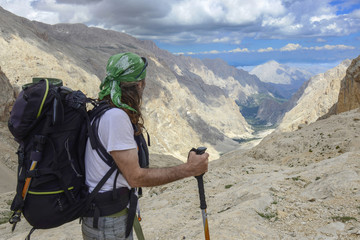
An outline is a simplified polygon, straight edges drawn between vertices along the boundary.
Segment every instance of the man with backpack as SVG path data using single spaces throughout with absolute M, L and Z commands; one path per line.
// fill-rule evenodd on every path
M 149 162 L 147 145 L 142 134 L 143 130 L 143 121 L 141 109 L 142 96 L 146 83 L 145 79 L 147 63 L 146 59 L 132 53 L 122 53 L 110 56 L 106 69 L 106 77 L 100 86 L 99 100 L 108 100 L 109 106 L 100 118 L 92 120 L 92 127 L 97 129 L 97 137 L 102 145 L 103 149 L 93 148 L 89 137 L 85 152 L 85 181 L 89 188 L 89 193 L 94 190 L 106 173 L 111 175 L 103 185 L 96 196 L 90 212 L 82 221 L 82 231 L 84 240 L 97 239 L 132 239 L 132 227 L 136 220 L 135 213 L 137 208 L 138 194 L 138 188 L 156 186 L 168 183 L 188 177 L 201 175 L 208 170 L 208 152 L 198 156 L 194 151 L 190 152 L 186 163 L 167 168 L 148 168 Z M 111 167 L 116 169 L 109 174 Z M 103 158 L 112 159 L 107 162 Z

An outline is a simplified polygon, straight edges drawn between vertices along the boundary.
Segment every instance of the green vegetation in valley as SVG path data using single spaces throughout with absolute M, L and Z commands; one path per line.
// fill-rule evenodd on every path
M 244 117 L 247 122 L 252 126 L 255 132 L 257 132 L 265 130 L 274 128 L 274 126 L 269 126 L 267 121 L 256 118 L 259 108 L 260 105 L 265 101 L 271 100 L 274 101 L 279 102 L 277 103 L 281 104 L 289 100 L 277 97 L 272 97 L 266 94 L 255 94 L 248 98 L 246 103 L 241 103 L 237 100 L 236 103 L 239 107 L 241 113 Z
M 241 143 L 252 142 L 250 141 L 261 139 L 259 138 L 248 138 L 244 139 L 246 138 L 235 139 L 237 138 L 233 139 L 235 141 L 239 143 Z

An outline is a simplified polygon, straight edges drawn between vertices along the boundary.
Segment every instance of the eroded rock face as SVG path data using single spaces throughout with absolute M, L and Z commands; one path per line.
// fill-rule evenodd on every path
M 341 87 L 337 104 L 336 110 L 336 114 L 352 110 L 352 109 L 359 108 L 360 106 L 360 56 L 355 59 L 352 62 L 348 69 L 347 69 L 345 78 L 343 79 L 341 83 Z
M 3 122 L 8 120 L 11 107 L 14 102 L 15 99 L 14 94 L 14 90 L 4 72 L 3 73 L 0 66 L 0 121 L 4 121 Z

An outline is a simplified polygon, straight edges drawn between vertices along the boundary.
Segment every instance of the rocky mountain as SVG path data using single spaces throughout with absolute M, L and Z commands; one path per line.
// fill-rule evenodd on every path
M 293 68 L 283 64 L 279 64 L 277 61 L 272 60 L 257 66 L 249 72 L 255 75 L 263 82 L 268 82 L 278 84 L 285 84 L 289 85 L 296 82 L 303 82 L 308 79 L 311 75 L 310 73 L 304 70 Z
M 246 104 L 250 96 L 262 94 L 268 96 L 272 95 L 256 77 L 228 65 L 223 62 L 208 60 L 201 60 L 183 56 L 176 56 L 166 51 L 159 49 L 152 41 L 141 41 L 123 33 L 90 27 L 80 24 L 64 24 L 48 25 L 16 16 L 0 8 L 0 52 L 1 56 L 0 65 L 13 87 L 19 90 L 20 86 L 31 81 L 32 77 L 53 77 L 62 79 L 65 85 L 75 89 L 81 89 L 89 96 L 96 97 L 101 79 L 105 77 L 105 67 L 108 57 L 119 52 L 131 51 L 148 58 L 149 63 L 147 85 L 144 96 L 144 108 L 145 122 L 152 139 L 151 152 L 156 153 L 168 153 L 181 158 L 187 155 L 189 147 L 203 145 L 207 146 L 214 159 L 221 153 L 234 149 L 238 144 L 232 138 L 251 138 L 252 130 L 239 111 L 238 105 L 234 102 Z
M 350 110 L 355 109 L 360 107 L 360 56 L 359 56 L 351 62 L 351 64 L 348 69 L 347 69 L 345 78 L 342 80 L 341 85 L 338 101 L 335 106 L 336 106 L 336 114 L 342 113 Z
M 255 75 L 263 82 L 268 83 L 268 88 L 273 88 L 276 93 L 284 98 L 289 99 L 301 86 L 304 82 L 308 80 L 312 75 L 311 73 L 299 68 L 291 67 L 284 64 L 280 64 L 273 60 L 257 66 L 249 72 Z
M 292 109 L 286 112 L 279 125 L 277 130 L 284 131 L 293 131 L 298 129 L 299 125 L 315 122 L 318 118 L 326 114 L 330 109 L 338 100 L 340 89 L 342 79 L 345 77 L 347 68 L 350 66 L 351 60 L 344 60 L 341 64 L 334 68 L 329 70 L 325 73 L 316 75 L 308 80 L 292 100 L 289 105 L 294 107 Z

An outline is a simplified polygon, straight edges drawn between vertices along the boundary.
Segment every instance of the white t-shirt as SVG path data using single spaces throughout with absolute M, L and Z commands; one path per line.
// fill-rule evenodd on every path
M 134 131 L 130 119 L 123 109 L 113 108 L 104 113 L 100 119 L 98 133 L 100 140 L 108 153 L 118 150 L 123 150 L 136 149 L 137 145 L 134 136 Z M 90 193 L 110 168 L 98 155 L 95 149 L 92 149 L 89 138 L 88 138 L 85 153 L 85 160 L 86 182 L 87 186 L 89 186 Z M 116 172 L 114 172 L 104 185 L 99 192 L 103 192 L 112 190 Z M 116 188 L 125 187 L 131 188 L 125 178 L 120 173 L 117 179 Z

